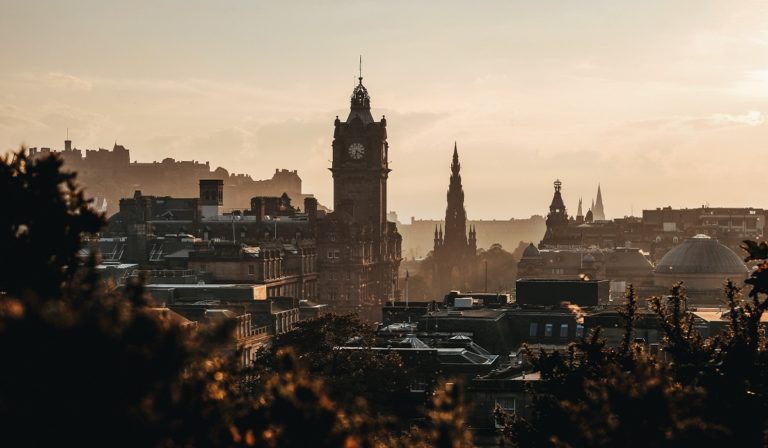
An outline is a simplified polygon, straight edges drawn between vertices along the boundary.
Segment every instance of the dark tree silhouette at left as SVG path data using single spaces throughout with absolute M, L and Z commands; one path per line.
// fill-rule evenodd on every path
M 3 201 L 0 271 L 0 351 L 4 363 L 0 375 L 0 445 L 12 446 L 173 446 L 193 444 L 218 444 L 230 439 L 227 420 L 232 408 L 225 399 L 230 393 L 229 359 L 215 355 L 220 342 L 228 335 L 222 326 L 209 333 L 178 326 L 152 308 L 139 283 L 129 285 L 127 295 L 118 294 L 99 279 L 93 258 L 84 261 L 79 258 L 82 234 L 98 231 L 104 219 L 90 209 L 75 181 L 75 174 L 63 172 L 61 160 L 55 156 L 31 160 L 21 151 L 0 161 L 0 191 Z
M 31 160 L 24 150 L 7 156 L 0 165 L 0 196 L 3 206 L 0 215 L 0 271 L 0 290 L 15 296 L 33 293 L 42 299 L 61 296 L 63 283 L 72 279 L 78 267 L 78 251 L 81 246 L 81 235 L 98 231 L 104 223 L 103 217 L 90 209 L 82 191 L 75 182 L 76 174 L 62 171 L 62 160 L 54 155 Z

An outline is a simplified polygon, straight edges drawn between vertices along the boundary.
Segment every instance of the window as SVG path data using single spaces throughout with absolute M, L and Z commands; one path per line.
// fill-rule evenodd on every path
M 200 271 L 204 271 L 203 272 L 207 271 L 207 266 L 205 264 L 201 264 L 200 267 Z
M 584 333 L 584 329 L 583 325 L 579 324 L 576 325 L 576 329 L 575 336 L 578 338 L 583 337 Z
M 496 407 L 505 412 L 511 414 L 516 414 L 516 399 L 512 397 L 497 397 L 495 400 L 495 407 Z M 494 417 L 496 429 L 501 429 L 505 426 L 502 420 L 497 417 Z
M 255 275 L 255 266 L 251 264 L 251 265 L 248 266 L 248 274 L 251 275 Z
M 562 338 L 566 338 L 568 337 L 568 333 L 569 325 L 567 324 L 561 324 L 560 327 L 560 337 Z
M 545 337 L 552 337 L 553 328 L 553 324 L 549 323 L 546 323 L 548 324 L 545 324 Z
M 538 323 L 534 322 L 531 322 L 529 328 L 529 336 L 535 337 L 536 335 L 537 337 L 538 329 Z
M 497 406 L 502 410 L 508 412 L 512 412 L 512 413 L 516 412 L 516 399 L 512 397 L 498 397 L 495 401 Z

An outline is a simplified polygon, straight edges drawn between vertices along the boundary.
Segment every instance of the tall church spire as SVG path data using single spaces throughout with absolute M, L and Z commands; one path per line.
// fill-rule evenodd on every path
M 444 244 L 447 246 L 467 246 L 466 220 L 466 212 L 464 206 L 464 196 L 463 187 L 461 182 L 459 157 L 456 142 L 455 142 L 452 162 L 451 167 L 451 174 L 447 196 L 447 205 L 445 221 L 445 233 Z
M 603 203 L 600 184 L 598 184 L 598 188 L 595 203 L 593 209 L 593 214 L 594 220 L 598 221 L 605 220 L 605 216 Z
M 577 220 L 580 216 L 581 217 L 583 218 L 582 203 L 582 198 L 580 197 L 578 202 L 577 215 L 576 214 Z

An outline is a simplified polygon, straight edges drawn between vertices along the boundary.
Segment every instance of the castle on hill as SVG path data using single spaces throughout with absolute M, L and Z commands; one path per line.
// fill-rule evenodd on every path
M 253 180 L 250 175 L 230 173 L 222 167 L 212 169 L 208 162 L 190 161 L 178 161 L 172 158 L 166 158 L 159 162 L 131 162 L 129 149 L 116 143 L 111 150 L 100 148 L 96 150 L 73 148 L 71 140 L 65 140 L 63 151 L 53 151 L 49 148 L 29 148 L 30 156 L 37 157 L 53 152 L 63 157 L 65 168 L 78 172 L 78 180 L 84 184 L 88 195 L 97 199 L 97 204 L 108 216 L 117 212 L 120 198 L 132 197 L 135 191 L 140 190 L 143 194 L 178 197 L 193 197 L 197 195 L 200 179 L 218 179 L 224 181 L 225 198 L 224 209 L 245 209 L 249 207 L 251 198 L 259 196 L 269 196 L 278 197 L 285 193 L 296 203 L 303 203 L 304 199 L 313 195 L 302 194 L 302 182 L 296 170 L 276 169 L 271 179 Z

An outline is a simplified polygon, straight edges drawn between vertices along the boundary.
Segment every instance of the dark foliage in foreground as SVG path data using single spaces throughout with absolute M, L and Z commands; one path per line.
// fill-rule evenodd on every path
M 31 161 L 24 150 L 5 157 L 0 164 L 0 196 L 4 210 L 0 214 L 0 290 L 12 295 L 35 293 L 39 298 L 44 299 L 61 296 L 64 291 L 64 282 L 73 279 L 77 265 L 77 253 L 81 246 L 80 239 L 82 232 L 97 232 L 104 223 L 102 217 L 89 209 L 82 190 L 77 187 L 74 173 L 62 172 L 62 160 L 54 156 Z
M 768 305 L 765 254 L 752 252 L 748 260 L 758 259 L 763 262 L 747 282 L 754 285 L 748 299 L 742 298 L 741 290 L 729 281 L 724 288 L 730 319 L 727 332 L 705 340 L 696 330 L 692 314 L 687 312 L 685 292 L 681 284 L 674 285 L 669 296 L 650 298 L 650 307 L 658 317 L 664 334 L 662 359 L 651 355 L 641 346 L 632 343 L 637 304 L 635 291 L 630 289 L 624 315 L 626 330 L 622 344 L 616 348 L 607 347 L 598 330 L 568 348 L 566 353 L 530 353 L 534 366 L 547 381 L 546 389 L 534 392 L 531 419 L 526 419 L 497 412 L 498 418 L 505 423 L 504 438 L 517 447 L 630 447 L 729 446 L 752 447 L 765 446 L 765 434 L 768 427 L 768 348 L 760 320 Z M 760 247 L 748 241 L 748 248 Z

